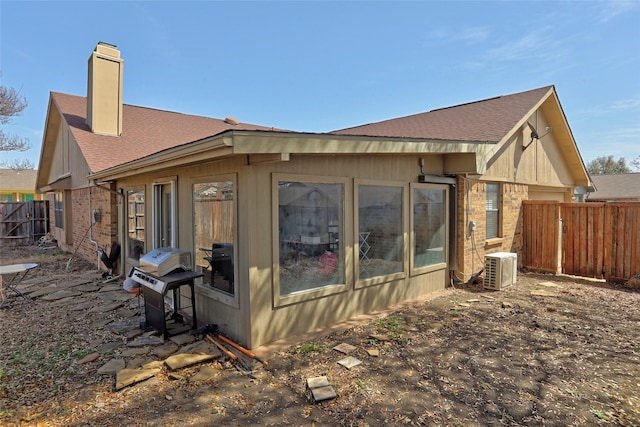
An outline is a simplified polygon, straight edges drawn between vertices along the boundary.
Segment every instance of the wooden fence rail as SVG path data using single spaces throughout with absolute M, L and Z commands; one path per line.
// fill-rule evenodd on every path
M 556 272 L 586 277 L 603 278 L 609 281 L 626 281 L 640 273 L 640 203 L 565 203 L 546 201 L 525 201 L 523 205 L 524 242 L 523 249 L 523 265 L 528 268 L 538 270 Z
M 8 202 L 0 203 L 0 245 L 11 246 L 16 246 L 33 244 L 49 232 L 49 218 L 48 201 L 44 200 L 33 200 L 26 202 Z

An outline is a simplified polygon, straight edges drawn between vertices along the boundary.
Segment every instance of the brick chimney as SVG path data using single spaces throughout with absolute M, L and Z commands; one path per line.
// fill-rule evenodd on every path
M 99 42 L 89 58 L 88 63 L 87 114 L 86 122 L 94 133 L 115 136 L 120 136 L 122 132 L 122 113 L 123 109 L 122 98 L 123 76 L 123 60 L 117 47 L 103 42 Z

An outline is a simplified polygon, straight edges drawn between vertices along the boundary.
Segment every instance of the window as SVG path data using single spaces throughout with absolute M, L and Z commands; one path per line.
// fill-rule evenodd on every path
M 153 185 L 153 248 L 166 247 L 173 247 L 177 244 L 176 225 L 176 214 L 175 181 L 168 181 L 170 182 L 157 183 Z
M 128 220 L 127 241 L 127 256 L 132 259 L 137 260 L 145 253 L 145 199 L 144 190 L 131 190 L 127 192 L 127 216 Z
M 56 191 L 54 195 L 54 203 L 55 223 L 56 228 L 64 228 L 64 192 L 60 191 Z
M 500 185 L 495 183 L 486 183 L 486 239 L 496 238 L 499 237 L 500 203 Z
M 233 179 L 224 179 L 224 180 L 193 183 L 193 189 L 194 239 L 197 269 L 204 273 L 203 282 L 213 288 L 231 295 L 235 294 L 234 284 L 235 270 L 235 262 L 234 245 L 236 240 L 235 235 L 235 184 Z
M 414 188 L 413 193 L 413 268 L 418 269 L 447 262 L 447 202 L 448 190 L 439 186 L 434 186 Z
M 280 296 L 289 296 L 313 290 L 318 290 L 334 285 L 345 285 L 344 263 L 344 256 L 341 250 L 341 237 L 343 232 L 344 198 L 344 183 L 328 183 L 279 180 L 277 184 L 278 198 L 277 222 L 279 267 L 278 279 Z
M 404 260 L 403 199 L 403 188 L 399 187 L 368 185 L 358 185 L 358 240 L 359 246 L 358 271 L 360 280 L 402 272 L 404 268 Z

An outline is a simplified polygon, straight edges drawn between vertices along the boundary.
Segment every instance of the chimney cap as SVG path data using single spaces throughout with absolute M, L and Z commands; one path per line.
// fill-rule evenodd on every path
M 116 45 L 111 44 L 103 42 L 98 42 L 94 51 L 95 53 L 104 55 L 109 56 L 115 58 L 120 58 L 120 51 L 118 50 Z

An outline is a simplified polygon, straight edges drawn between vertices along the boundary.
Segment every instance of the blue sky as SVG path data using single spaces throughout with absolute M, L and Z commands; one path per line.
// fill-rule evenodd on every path
M 456 1 L 440 2 L 320 1 L 257 2 L 171 1 L 1 1 L 0 6 L 0 65 L 2 85 L 18 88 L 30 104 L 4 131 L 30 138 L 33 149 L 23 153 L 0 153 L 0 161 L 27 158 L 37 165 L 50 90 L 86 96 L 87 60 L 99 40 L 118 46 L 124 59 L 124 102 L 131 104 L 219 118 L 231 116 L 245 122 L 300 131 L 324 132 L 554 84 L 585 163 L 599 156 L 625 157 L 629 161 L 640 155 L 640 1 Z

